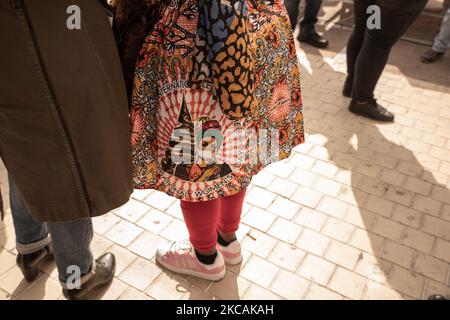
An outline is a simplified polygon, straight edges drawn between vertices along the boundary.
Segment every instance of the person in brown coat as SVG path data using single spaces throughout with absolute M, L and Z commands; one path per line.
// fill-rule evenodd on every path
M 38 276 L 40 261 L 54 254 L 65 296 L 72 299 L 82 298 L 95 287 L 109 282 L 113 278 L 115 264 L 114 255 L 106 254 L 95 261 L 89 248 L 93 233 L 91 218 L 104 214 L 127 202 L 132 191 L 130 132 L 126 89 L 114 38 L 105 8 L 100 1 L 84 0 L 0 0 L 0 42 L 2 46 L 0 57 L 0 156 L 9 172 L 11 209 L 15 229 L 18 255 L 17 262 L 27 280 L 32 281 Z M 70 28 L 71 19 L 80 20 L 79 28 Z

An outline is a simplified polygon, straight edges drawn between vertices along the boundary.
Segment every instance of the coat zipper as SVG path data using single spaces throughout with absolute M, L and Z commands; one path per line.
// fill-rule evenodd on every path
M 72 158 L 76 167 L 78 179 L 80 184 L 83 191 L 84 201 L 88 209 L 90 217 L 92 214 L 92 210 L 91 203 L 89 198 L 85 181 L 78 160 L 75 155 L 75 150 L 72 142 L 68 133 L 67 127 L 64 120 L 61 109 L 57 103 L 51 86 L 46 71 L 43 66 L 42 58 L 36 37 L 34 28 L 32 25 L 30 17 L 27 9 L 24 3 L 24 0 L 11 0 L 11 4 L 17 5 L 16 9 L 21 10 L 25 19 L 27 26 L 29 30 L 33 48 L 36 55 L 37 61 L 38 66 L 42 74 L 48 89 L 50 98 L 52 103 L 55 107 L 58 117 L 60 123 L 65 137 L 69 146 L 70 152 L 69 156 Z

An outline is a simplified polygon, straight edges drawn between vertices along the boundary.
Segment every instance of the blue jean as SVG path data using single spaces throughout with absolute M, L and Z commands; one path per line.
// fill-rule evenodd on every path
M 19 190 L 9 175 L 10 200 L 11 210 L 16 237 L 16 248 L 19 254 L 29 254 L 37 251 L 45 247 L 51 243 L 53 248 L 54 255 L 59 274 L 59 279 L 63 287 L 67 287 L 67 283 L 73 274 L 74 266 L 81 276 L 79 284 L 83 284 L 92 276 L 93 268 L 93 256 L 90 249 L 90 245 L 93 235 L 92 219 L 87 219 L 64 223 L 41 223 L 34 221 Z
M 318 15 L 320 8 L 322 4 L 322 0 L 306 0 L 304 15 L 300 23 L 300 32 L 307 35 L 315 32 L 315 25 L 318 20 Z M 298 22 L 299 8 L 300 0 L 284 0 L 285 5 L 290 18 L 291 24 L 294 30 Z
M 433 49 L 435 52 L 444 53 L 449 46 L 450 44 L 450 7 L 449 7 L 445 15 L 441 25 L 441 28 L 439 33 L 434 40 Z

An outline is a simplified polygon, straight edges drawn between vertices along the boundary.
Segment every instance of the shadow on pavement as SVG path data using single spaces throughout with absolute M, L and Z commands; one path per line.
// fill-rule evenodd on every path
M 337 71 L 321 55 L 335 56 L 345 48 L 348 31 L 332 29 L 328 35 L 332 42 L 330 52 L 319 51 L 307 45 L 302 45 L 311 64 L 308 71 L 302 66 L 302 77 L 303 91 L 306 95 L 304 100 L 306 133 L 310 138 L 316 135 L 324 137 L 324 144 L 329 156 L 329 162 L 349 173 L 348 188 L 342 187 L 339 195 L 347 198 L 357 206 L 356 219 L 362 223 L 360 227 L 366 229 L 376 261 L 375 266 L 382 272 L 381 277 L 384 283 L 398 292 L 411 296 L 410 292 L 405 293 L 404 285 L 392 276 L 392 264 L 386 260 L 386 242 L 420 244 L 421 238 L 416 237 L 416 233 L 410 232 L 406 235 L 404 230 L 408 227 L 427 233 L 439 238 L 450 240 L 450 230 L 445 230 L 445 224 L 436 229 L 431 224 L 425 228 L 425 219 L 439 217 L 441 206 L 437 208 L 416 203 L 416 200 L 429 198 L 436 187 L 440 194 L 439 199 L 450 199 L 450 191 L 447 186 L 438 182 L 432 172 L 424 167 L 413 152 L 403 145 L 403 137 L 397 124 L 381 124 L 351 114 L 347 109 L 350 100 L 341 96 L 339 83 L 343 84 L 346 76 L 341 70 Z M 418 69 L 413 56 L 400 62 L 400 57 L 407 49 L 400 44 L 394 51 L 390 64 L 399 64 L 409 69 L 409 73 L 424 72 L 420 77 L 428 79 L 435 77 L 442 80 L 449 73 L 437 65 L 428 66 L 427 70 Z M 423 194 L 418 194 L 403 188 L 407 178 L 413 178 L 418 180 L 410 180 L 424 185 Z M 395 204 L 392 212 L 384 211 L 384 204 L 379 201 L 369 201 L 369 196 L 373 199 L 390 200 Z M 416 259 L 412 259 L 411 262 L 402 266 L 410 271 L 415 270 Z M 402 222 L 402 231 L 397 233 L 389 227 L 393 222 L 396 226 Z M 324 100 L 335 99 L 328 103 L 318 101 L 321 95 L 332 95 Z M 378 271 L 368 269 L 365 275 L 370 279 Z M 396 106 L 380 101 L 390 109 Z M 327 82 L 331 85 L 329 93 L 322 88 L 327 88 Z M 315 91 L 321 85 L 323 92 Z M 422 298 L 419 293 L 414 298 Z M 340 35 L 334 38 L 331 33 Z M 423 255 L 419 246 L 419 255 Z M 445 63 L 450 65 L 450 58 Z M 420 210 L 410 209 L 414 206 Z M 403 75 L 409 77 L 408 72 Z M 442 282 L 447 282 L 447 277 Z

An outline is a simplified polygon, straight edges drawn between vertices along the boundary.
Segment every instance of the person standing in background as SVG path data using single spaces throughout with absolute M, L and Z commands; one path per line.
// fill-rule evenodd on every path
M 133 190 L 131 164 L 130 131 L 126 90 L 116 45 L 107 12 L 100 1 L 65 0 L 51 1 L 20 1 L 0 0 L 0 43 L 4 44 L 0 54 L 0 156 L 6 167 L 9 177 L 11 212 L 16 237 L 17 263 L 27 281 L 31 282 L 39 277 L 41 262 L 54 256 L 64 296 L 69 299 L 82 299 L 94 289 L 112 282 L 115 270 L 115 257 L 109 252 L 95 259 L 90 247 L 93 234 L 92 217 L 103 215 L 127 202 Z M 80 29 L 67 27 L 68 7 L 80 8 Z
M 374 96 L 374 91 L 378 81 L 387 63 L 392 48 L 418 16 L 425 7 L 427 0 L 358 0 L 353 2 L 355 19 L 355 26 L 347 45 L 347 77 L 343 90 L 343 95 L 352 98 L 349 108 L 350 112 L 379 121 L 390 122 L 394 121 L 394 115 L 386 109 L 378 104 Z M 369 28 L 367 23 L 369 16 L 368 7 L 374 5 L 379 9 L 381 19 L 379 28 Z
M 328 40 L 327 40 L 317 33 L 315 26 L 318 20 L 318 14 L 320 10 L 322 4 L 322 0 L 305 0 L 305 8 L 303 17 L 300 22 L 300 28 L 299 41 L 306 43 L 318 48 L 327 48 L 329 44 Z M 292 28 L 295 30 L 298 20 L 300 0 L 284 0 L 285 5 L 291 22 Z

